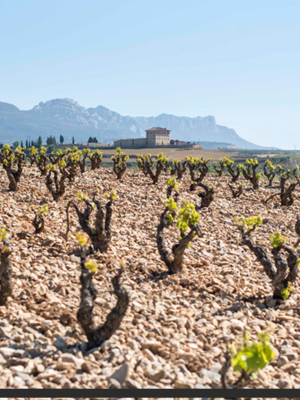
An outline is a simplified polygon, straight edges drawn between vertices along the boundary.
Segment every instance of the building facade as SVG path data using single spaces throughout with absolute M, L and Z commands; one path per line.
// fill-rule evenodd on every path
M 166 146 L 170 146 L 170 133 L 171 131 L 164 128 L 157 127 L 153 127 L 153 128 L 146 130 L 146 138 L 130 139 L 123 139 L 114 141 L 114 146 L 124 148 L 140 148 L 147 147 Z
M 114 147 L 121 147 L 122 149 L 129 148 L 142 148 L 147 147 L 147 142 L 146 138 L 140 138 L 136 139 L 123 139 L 115 141 L 114 142 Z
M 170 131 L 165 128 L 155 127 L 152 128 L 147 130 L 146 129 L 146 134 L 147 144 L 149 147 L 154 146 L 166 145 L 170 145 Z

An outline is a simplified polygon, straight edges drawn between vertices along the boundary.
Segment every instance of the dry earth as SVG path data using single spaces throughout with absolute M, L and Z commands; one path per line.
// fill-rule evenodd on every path
M 155 156 L 162 152 L 171 160 L 175 159 L 184 160 L 186 156 L 191 157 L 199 158 L 201 157 L 205 159 L 211 158 L 213 161 L 217 161 L 222 158 L 227 157 L 232 157 L 238 153 L 218 151 L 211 151 L 199 149 L 186 150 L 182 149 L 170 148 L 144 148 L 142 149 L 123 149 L 125 153 L 129 155 L 130 158 L 139 154 L 145 155 L 149 153 Z M 100 150 L 104 154 L 110 154 L 114 155 L 114 150 Z M 103 160 L 106 161 L 106 159 Z
M 294 227 L 300 203 L 298 198 L 290 208 L 275 207 L 276 201 L 265 206 L 261 201 L 275 189 L 266 189 L 246 192 L 240 199 L 232 199 L 225 179 L 212 175 L 205 181 L 217 183 L 215 200 L 208 209 L 201 210 L 200 226 L 204 237 L 194 239 L 192 246 L 186 250 L 182 275 L 157 277 L 157 273 L 168 271 L 159 256 L 156 245 L 156 226 L 164 205 L 163 201 L 166 195 L 165 177 L 161 177 L 158 185 L 153 185 L 140 171 L 128 170 L 123 182 L 117 182 L 110 168 L 87 172 L 67 187 L 65 197 L 58 203 L 52 202 L 42 177 L 37 170 L 26 167 L 17 192 L 7 192 L 8 182 L 2 169 L 0 177 L 0 226 L 15 234 L 11 241 L 14 292 L 6 307 L 0 307 L 0 388 L 108 388 L 112 384 L 127 388 L 220 388 L 220 373 L 227 341 L 240 342 L 245 327 L 256 339 L 256 333 L 269 329 L 276 358 L 250 382 L 249 388 L 300 388 L 300 358 L 299 283 L 294 284 L 294 292 L 290 299 L 275 306 L 269 280 L 249 249 L 240 245 L 240 235 L 234 223 L 234 217 L 259 215 L 270 220 L 254 233 L 257 242 L 269 248 L 269 235 L 278 230 L 293 243 L 296 239 Z M 116 189 L 118 193 L 113 207 L 112 240 L 107 254 L 93 257 L 100 265 L 94 277 L 99 293 L 96 303 L 95 313 L 100 325 L 117 301 L 112 292 L 111 279 L 115 273 L 109 261 L 127 259 L 127 268 L 121 283 L 130 293 L 130 306 L 119 330 L 99 348 L 86 352 L 85 336 L 76 320 L 80 297 L 80 275 L 79 258 L 71 254 L 77 247 L 74 234 L 80 230 L 74 211 L 71 212 L 71 235 L 65 243 L 66 218 L 65 205 L 80 191 L 91 197 L 94 188 L 99 188 L 101 193 Z M 31 205 L 39 206 L 45 199 L 49 205 L 49 213 L 46 219 L 46 232 L 39 235 L 33 234 Z M 197 194 L 188 191 L 189 180 L 187 174 L 179 185 L 180 199 L 199 204 Z M 169 231 L 169 245 L 179 239 L 176 229 Z M 18 239 L 17 232 L 28 231 L 27 239 Z M 228 376 L 232 381 L 238 377 L 231 370 Z

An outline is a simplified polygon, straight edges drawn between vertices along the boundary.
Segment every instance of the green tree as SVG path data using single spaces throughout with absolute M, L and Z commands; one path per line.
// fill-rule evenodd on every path
M 20 144 L 19 141 L 15 141 L 13 144 L 13 147 L 17 148 L 17 146 L 18 148 Z
M 22 140 L 20 145 L 23 149 L 24 145 L 23 142 Z
M 72 137 L 72 144 L 75 144 L 75 139 L 76 138 Z
M 56 138 L 51 135 L 49 135 L 51 136 L 47 138 L 46 142 L 48 146 L 53 145 L 55 146 L 56 144 Z
M 61 134 L 60 136 L 60 144 L 63 144 L 64 142 L 64 138 Z
M 52 153 L 55 149 L 55 145 L 53 144 L 52 144 L 48 146 L 47 149 L 47 154 L 48 154 Z
M 38 137 L 37 146 L 39 148 L 41 148 L 42 144 L 42 137 L 40 136 Z

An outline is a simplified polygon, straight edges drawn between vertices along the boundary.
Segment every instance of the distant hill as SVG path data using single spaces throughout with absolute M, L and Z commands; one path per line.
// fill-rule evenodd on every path
M 132 138 L 145 137 L 145 130 L 154 126 L 166 127 L 171 130 L 171 138 L 186 141 L 195 141 L 220 142 L 246 149 L 275 149 L 256 145 L 241 138 L 235 131 L 224 126 L 217 125 L 213 116 L 191 118 L 162 114 L 156 117 L 137 117 L 123 116 L 102 106 L 87 109 L 81 106 L 75 101 L 71 99 L 54 99 L 40 104 L 27 111 L 20 110 L 12 104 L 0 102 L 0 142 L 10 144 L 16 140 L 25 142 L 29 135 L 31 140 L 36 140 L 40 134 L 45 142 L 47 136 L 53 135 L 59 140 L 59 135 L 63 135 L 66 143 L 71 143 L 73 135 L 76 142 L 86 142 L 88 137 L 96 137 L 99 142 L 106 143 L 123 138 Z

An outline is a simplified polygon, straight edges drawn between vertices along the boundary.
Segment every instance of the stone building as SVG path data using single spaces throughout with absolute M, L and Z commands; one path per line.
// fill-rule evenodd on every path
M 147 130 L 146 131 L 147 146 L 149 146 L 170 145 L 170 131 L 165 128 L 155 127 L 152 128 Z
M 130 139 L 123 139 L 114 141 L 114 146 L 124 148 L 140 148 L 147 147 L 166 146 L 170 146 L 170 133 L 171 131 L 164 128 L 157 127 L 153 127 L 153 128 L 146 130 L 146 138 Z

